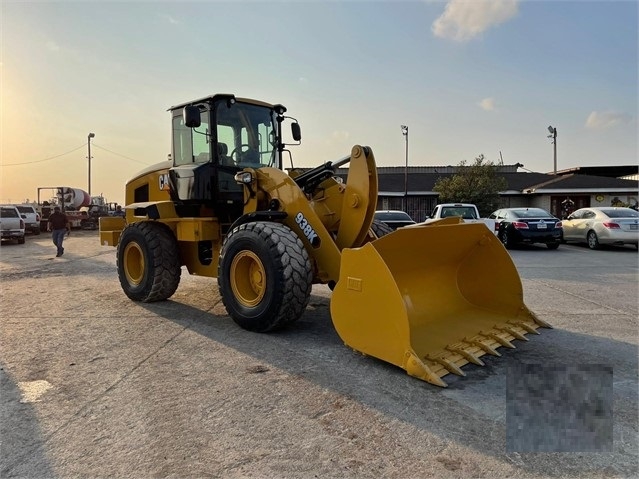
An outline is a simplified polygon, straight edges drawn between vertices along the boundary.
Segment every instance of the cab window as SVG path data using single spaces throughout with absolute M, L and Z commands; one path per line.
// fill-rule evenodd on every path
M 275 141 L 276 136 L 275 127 L 275 114 L 270 108 L 238 102 L 230 105 L 226 102 L 219 102 L 216 109 L 217 129 L 217 142 L 225 144 L 229 155 L 236 166 L 258 168 L 262 166 L 276 166 Z
M 196 128 L 190 128 L 185 126 L 183 116 L 180 114 L 173 117 L 173 156 L 175 165 L 182 165 L 194 163 L 204 163 L 210 161 L 210 132 L 208 120 L 206 115 L 202 114 L 202 122 L 200 126 Z

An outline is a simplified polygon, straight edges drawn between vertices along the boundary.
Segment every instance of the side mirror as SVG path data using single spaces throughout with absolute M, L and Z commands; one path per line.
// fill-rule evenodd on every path
M 301 130 L 299 124 L 296 122 L 291 124 L 291 128 L 292 136 L 295 141 L 301 141 Z
M 196 106 L 190 105 L 184 107 L 183 112 L 183 118 L 185 125 L 190 128 L 199 127 L 201 124 L 201 117 L 199 108 Z

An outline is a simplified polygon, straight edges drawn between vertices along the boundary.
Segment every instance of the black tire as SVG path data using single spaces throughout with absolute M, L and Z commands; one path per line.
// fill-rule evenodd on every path
M 548 243 L 546 244 L 547 248 L 551 250 L 555 250 L 559 248 L 560 244 L 560 241 L 559 241 L 552 243 Z
M 232 319 L 242 328 L 256 332 L 266 332 L 280 329 L 297 320 L 303 314 L 310 299 L 313 275 L 309 256 L 302 242 L 292 230 L 284 225 L 272 222 L 254 222 L 240 225 L 235 228 L 227 235 L 221 249 L 218 270 L 218 287 L 223 303 Z
M 512 249 L 514 246 L 514 242 L 513 242 L 510 234 L 508 233 L 507 228 L 504 228 L 499 234 L 499 238 L 506 249 Z
M 33 233 L 36 235 L 40 235 L 41 233 L 39 226 L 38 228 L 33 228 Z
M 379 220 L 374 219 L 371 225 L 371 228 L 374 234 L 379 238 L 380 238 L 395 231 L 385 223 Z
M 173 233 L 166 225 L 156 222 L 144 221 L 130 224 L 123 230 L 119 242 L 117 252 L 117 268 L 121 286 L 127 296 L 132 300 L 146 302 L 162 301 L 173 295 L 179 284 L 181 273 L 181 267 L 177 242 Z
M 19 238 L 18 239 L 18 244 L 25 244 L 25 237 L 23 236 Z
M 600 248 L 600 244 L 596 233 L 594 230 L 590 230 L 587 234 L 587 243 L 589 248 L 595 250 Z

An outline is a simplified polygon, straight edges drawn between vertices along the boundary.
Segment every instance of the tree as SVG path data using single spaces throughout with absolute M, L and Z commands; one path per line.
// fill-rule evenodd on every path
M 461 161 L 457 167 L 456 173 L 449 177 L 437 179 L 433 189 L 439 194 L 439 202 L 444 203 L 472 203 L 476 205 L 481 215 L 486 216 L 499 207 L 499 191 L 506 189 L 507 185 L 505 178 L 496 175 L 496 167 L 491 161 L 486 161 L 483 154 L 474 159 L 473 165 L 467 165 L 466 160 Z

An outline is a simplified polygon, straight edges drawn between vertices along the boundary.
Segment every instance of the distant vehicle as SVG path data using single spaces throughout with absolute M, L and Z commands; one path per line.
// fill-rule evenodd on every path
M 20 213 L 15 205 L 0 205 L 0 235 L 2 241 L 9 240 L 17 240 L 18 244 L 25 244 L 25 219 Z
M 492 232 L 496 233 L 496 223 L 494 219 L 480 217 L 479 211 L 475 204 L 465 203 L 443 203 L 436 206 L 431 214 L 424 222 L 426 224 L 448 217 L 461 217 L 465 223 L 484 223 Z
M 565 242 L 586 242 L 590 249 L 597 249 L 602 245 L 621 245 L 630 244 L 638 248 L 639 240 L 639 212 L 627 207 L 590 207 L 576 210 L 563 221 L 563 237 Z
M 502 243 L 508 250 L 520 244 L 530 244 L 537 243 L 546 244 L 548 249 L 558 249 L 562 238 L 562 221 L 543 209 L 523 207 L 519 208 L 504 208 L 497 210 L 488 217 L 496 221 L 497 234 Z
M 415 222 L 406 212 L 398 210 L 380 210 L 375 212 L 374 219 L 382 222 L 387 225 L 393 230 L 397 229 L 397 228 L 416 224 Z
M 20 214 L 25 216 L 25 230 L 30 232 L 36 235 L 39 235 L 41 231 L 40 226 L 40 215 L 32 205 L 24 204 L 15 205 L 20 213 Z

